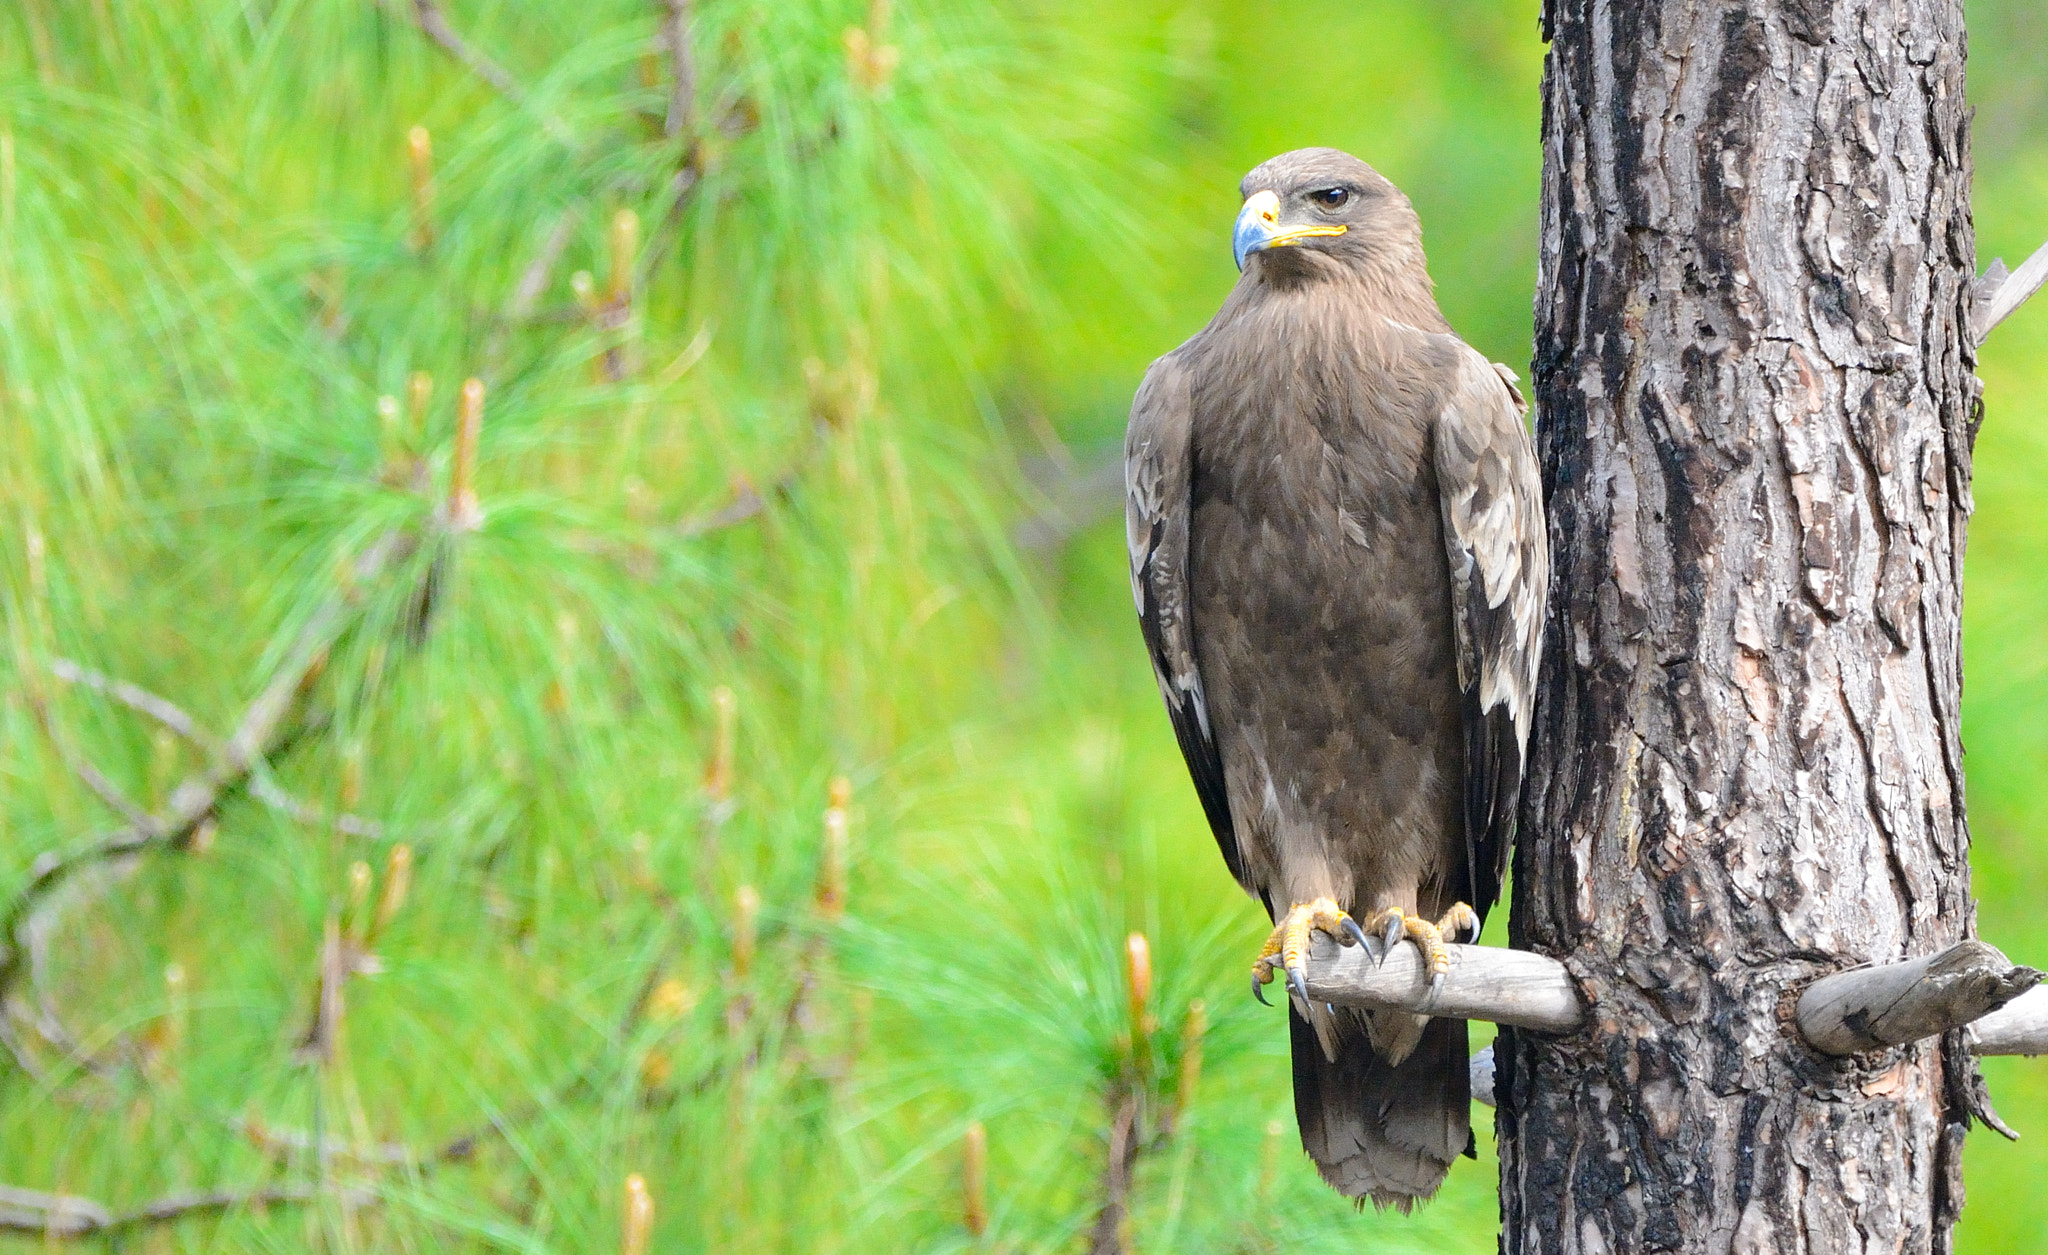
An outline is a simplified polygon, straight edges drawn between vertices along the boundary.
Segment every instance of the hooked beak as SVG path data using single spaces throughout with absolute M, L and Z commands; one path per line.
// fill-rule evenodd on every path
M 1272 248 L 1295 244 L 1307 238 L 1342 235 L 1347 229 L 1343 224 L 1318 224 L 1283 228 L 1279 220 L 1281 204 L 1278 194 L 1271 190 L 1260 190 L 1247 198 L 1236 220 L 1233 235 L 1233 248 L 1238 269 L 1242 271 L 1250 254 Z

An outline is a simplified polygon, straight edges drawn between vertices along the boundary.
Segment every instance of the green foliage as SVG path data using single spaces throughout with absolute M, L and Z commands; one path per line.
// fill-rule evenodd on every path
M 89 763 L 151 813 L 219 758 L 61 669 L 61 659 L 165 696 L 222 739 L 269 684 L 291 699 L 269 762 L 226 791 L 213 824 L 83 874 L 50 896 L 0 1087 L 0 1183 L 133 1205 L 186 1189 L 318 1186 L 319 1197 L 154 1228 L 152 1250 L 620 1250 L 627 1174 L 647 1178 L 657 1251 L 1076 1250 L 1096 1221 L 1116 1104 L 1141 1111 L 1131 1230 L 1137 1250 L 1268 1251 L 1331 1242 L 1413 1251 L 1483 1245 L 1495 1222 L 1490 1143 L 1418 1217 L 1357 1215 L 1318 1184 L 1292 1140 L 1283 1027 L 1244 993 L 1262 923 L 1215 857 L 1134 641 L 1116 525 L 1099 523 L 1056 552 L 1023 551 L 1012 528 L 1045 503 L 1027 468 L 1103 456 L 1142 363 L 1201 325 L 1231 279 L 1225 235 L 1241 170 L 1282 147 L 1334 142 L 1372 158 L 1418 201 L 1451 318 L 1498 359 L 1526 357 L 1536 178 L 1534 5 L 1321 4 L 1258 12 L 1228 5 L 698 0 L 688 41 L 697 90 L 670 134 L 671 64 L 656 0 L 450 4 L 451 30 L 510 77 L 511 96 L 421 33 L 408 0 L 174 0 L 141 7 L 17 0 L 0 25 L 0 895 L 125 821 L 79 777 Z M 1986 932 L 2026 958 L 2039 769 L 2038 548 L 2048 346 L 2030 309 L 1993 341 L 1972 580 L 1970 728 Z M 1986 231 L 2015 259 L 2041 230 L 2039 126 L 1984 145 Z M 450 503 L 461 380 L 486 383 L 472 528 Z M 987 1128 L 987 1232 L 966 1225 L 960 1147 L 971 1121 Z M 844 919 L 830 908 L 826 813 L 835 777 L 849 780 Z M 1995 1144 L 1970 1162 L 2021 1208 L 2034 1152 Z M 2048 1087 L 2019 1063 L 1993 1074 L 2014 1124 L 2048 1109 Z M 1129 932 L 1148 936 L 1154 983 L 1134 1031 L 1122 956 Z M 2039 118 L 2032 66 L 1992 55 L 1992 95 Z M 1182 1101 L 1194 1002 L 1207 1008 L 1198 1078 Z M 431 136 L 430 188 L 407 159 L 415 125 Z M 1968 1230 L 1987 1251 L 2009 1230 L 1975 1210 Z

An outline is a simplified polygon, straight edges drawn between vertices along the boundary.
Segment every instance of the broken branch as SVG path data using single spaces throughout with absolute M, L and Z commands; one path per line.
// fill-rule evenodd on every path
M 1996 259 L 1976 285 L 1973 320 L 1976 342 L 1981 345 L 1993 329 L 2048 282 L 2048 243 L 2044 243 L 2016 271 L 2006 274 L 2002 259 Z
M 1986 1014 L 1964 1029 L 1966 1048 L 1975 1055 L 2048 1055 L 2048 988 L 2037 987 L 2021 994 L 2003 1006 Z
M 1963 1027 L 1962 1042 L 1970 1054 L 2048 1054 L 2048 987 L 2035 987 Z M 1473 1101 L 1493 1107 L 1493 1043 L 1474 1053 L 1469 1075 L 1473 1082 Z M 1946 950 L 1930 958 L 1842 973 L 1843 977 L 1865 977 L 1872 972 L 1893 972 L 1885 983 L 1896 983 L 1894 968 L 1927 968 L 1953 952 Z M 1887 1032 L 1898 1032 L 1903 1022 L 1882 1014 L 1882 1025 Z M 1811 995 L 1826 981 L 1839 981 L 1840 977 L 1828 977 L 1805 992 Z M 1823 997 L 1836 998 L 1843 987 L 1838 984 L 1834 991 L 1823 991 Z M 1800 1001 L 1800 1033 L 1804 1031 L 1804 996 Z M 1975 941 L 1963 945 L 1998 952 Z M 2011 968 L 2011 972 L 2030 972 L 2031 968 Z
M 1864 967 L 1822 978 L 1808 987 L 1799 999 L 1795 1016 L 1802 1036 L 1820 1053 L 1842 1056 L 1911 1042 L 1963 1027 L 2008 1003 L 2041 981 L 2042 972 L 2013 964 L 1998 950 L 1982 942 L 1968 939 L 1939 953 L 1917 959 Z

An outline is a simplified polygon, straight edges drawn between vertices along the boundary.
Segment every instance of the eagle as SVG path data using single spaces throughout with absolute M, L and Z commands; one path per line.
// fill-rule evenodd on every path
M 1449 967 L 1446 941 L 1474 941 L 1505 874 L 1532 715 L 1548 581 L 1548 551 L 1537 465 L 1515 376 L 1457 338 L 1435 303 L 1417 216 L 1406 196 L 1365 162 L 1334 148 L 1308 148 L 1273 157 L 1246 175 L 1233 239 L 1240 275 L 1212 322 L 1149 368 L 1132 404 L 1125 445 L 1127 539 L 1134 596 L 1156 679 L 1202 806 L 1230 872 L 1276 924 L 1253 966 L 1253 993 L 1280 973 L 1289 992 L 1293 1088 L 1302 1144 L 1327 1182 L 1346 1196 L 1404 1210 L 1435 1193 L 1459 1153 L 1471 1153 L 1467 1030 L 1463 1021 L 1328 1006 L 1308 999 L 1304 964 L 1312 929 L 1381 958 L 1395 944 L 1417 944 L 1437 985 Z

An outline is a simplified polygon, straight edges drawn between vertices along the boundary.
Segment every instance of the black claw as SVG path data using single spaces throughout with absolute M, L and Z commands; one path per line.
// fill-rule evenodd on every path
M 1445 982 L 1445 973 L 1437 972 L 1432 975 L 1430 983 L 1430 996 L 1433 1000 L 1440 994 Z
M 1388 951 L 1378 938 L 1368 937 L 1364 944 L 1371 961 L 1375 967 L 1383 965 Z
M 1305 1002 L 1309 1001 L 1309 997 L 1304 976 L 1299 972 L 1289 968 L 1287 974 L 1288 988 Z
M 1252 977 L 1252 991 L 1256 999 L 1263 1005 L 1269 1006 L 1273 1005 L 1266 998 L 1263 992 L 1263 984 L 1256 972 Z
M 1359 924 L 1348 915 L 1343 918 L 1343 926 L 1346 932 L 1358 944 L 1367 946 L 1370 951 L 1369 941 Z
M 1384 941 L 1387 951 L 1391 952 L 1406 936 L 1405 919 L 1397 913 L 1389 921 L 1384 930 Z

